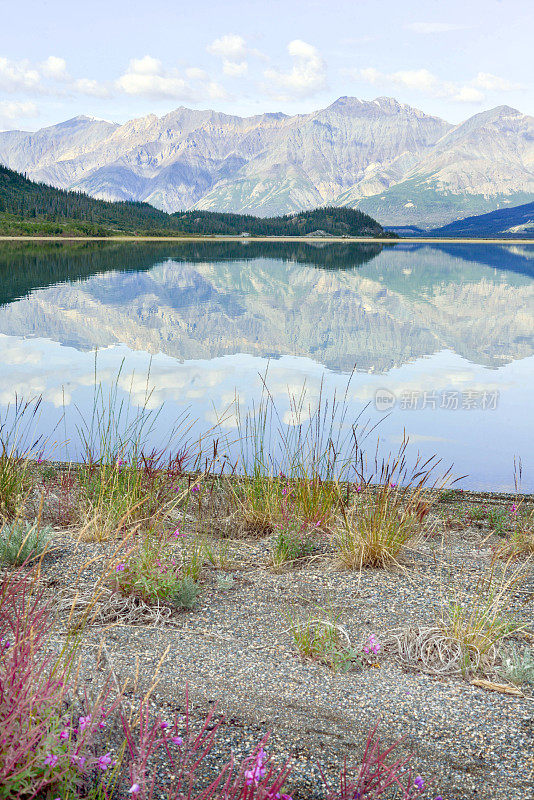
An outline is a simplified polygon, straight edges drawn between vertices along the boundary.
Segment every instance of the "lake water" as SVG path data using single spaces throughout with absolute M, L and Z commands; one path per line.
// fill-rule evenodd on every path
M 523 491 L 534 491 L 534 246 L 519 243 L 508 246 L 395 244 L 227 243 L 213 242 L 190 243 L 8 243 L 0 245 L 0 416 L 15 397 L 42 397 L 38 428 L 59 442 L 55 457 L 74 454 L 77 427 L 93 406 L 95 379 L 107 388 L 118 378 L 118 394 L 141 403 L 150 385 L 149 408 L 164 407 L 154 426 L 162 436 L 187 408 L 198 430 L 222 421 L 221 431 L 236 431 L 232 407 L 237 392 L 242 410 L 258 402 L 264 382 L 276 404 L 281 426 L 291 423 L 291 398 L 305 392 L 304 415 L 332 396 L 345 397 L 346 425 L 362 413 L 370 425 L 378 421 L 381 446 L 396 450 L 406 431 L 414 451 L 438 454 L 446 465 L 453 463 L 455 474 L 467 475 L 461 486 L 487 490 L 513 489 L 515 456 L 523 460 Z

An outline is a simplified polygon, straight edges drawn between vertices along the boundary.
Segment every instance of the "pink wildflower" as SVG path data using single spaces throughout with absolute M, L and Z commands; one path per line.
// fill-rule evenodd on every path
M 181 736 L 175 735 L 177 736 L 173 736 L 171 739 L 172 742 L 179 747 L 183 744 L 183 740 Z
M 128 791 L 129 794 L 135 794 L 139 792 L 140 791 L 140 787 L 138 783 L 133 783 L 129 790 Z
M 44 760 L 44 764 L 53 767 L 55 766 L 58 760 L 58 756 L 54 754 L 49 754 Z

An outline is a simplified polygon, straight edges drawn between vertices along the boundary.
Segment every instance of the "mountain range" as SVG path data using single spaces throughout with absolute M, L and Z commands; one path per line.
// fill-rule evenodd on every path
M 356 207 L 376 218 L 382 225 L 416 225 L 427 228 L 446 224 L 461 218 L 534 201 L 534 118 L 505 105 L 475 115 L 457 126 L 384 96 L 370 102 L 343 96 L 326 108 L 309 114 L 290 116 L 274 112 L 247 118 L 181 107 L 160 118 L 152 114 L 120 124 L 82 116 L 35 132 L 9 131 L 0 133 L 0 163 L 58 188 L 80 190 L 100 199 L 144 201 L 166 212 L 190 209 L 247 213 L 263 217 L 290 213 L 326 205 Z

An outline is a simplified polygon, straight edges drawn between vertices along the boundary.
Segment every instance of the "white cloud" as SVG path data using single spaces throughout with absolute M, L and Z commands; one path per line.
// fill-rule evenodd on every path
M 439 93 L 441 90 L 439 80 L 431 73 L 426 69 L 420 69 L 418 70 L 403 70 L 395 72 L 391 76 L 392 81 L 411 89 L 426 92 L 430 94 Z
M 451 99 L 457 102 L 480 103 L 484 98 L 484 94 L 477 89 L 471 86 L 464 86 L 459 88 L 459 89 L 456 93 L 452 95 Z
M 14 102 L 8 101 L 0 101 L 0 125 L 10 124 L 19 119 L 37 117 L 39 112 L 37 107 L 34 102 L 28 101 Z
M 464 85 L 443 80 L 426 69 L 412 70 L 401 70 L 391 73 L 383 73 L 373 67 L 350 72 L 353 77 L 374 84 L 393 84 L 410 90 L 414 90 L 433 97 L 449 99 L 455 102 L 470 103 L 478 103 L 484 100 L 484 95 L 480 88 L 487 88 L 479 77 Z M 483 76 L 488 78 L 487 85 L 490 78 L 495 78 L 495 83 L 500 80 L 494 76 Z
M 230 77 L 243 77 L 248 71 L 248 66 L 247 57 L 249 52 L 244 38 L 236 34 L 227 34 L 215 40 L 206 48 L 207 52 L 222 59 L 224 74 Z
M 313 45 L 298 39 L 290 42 L 287 47 L 288 54 L 294 59 L 293 69 L 287 72 L 272 68 L 264 71 L 264 76 L 268 83 L 265 87 L 268 93 L 280 99 L 284 100 L 296 97 L 306 97 L 312 95 L 326 87 L 326 63 L 318 51 Z
M 171 97 L 176 99 L 193 100 L 191 88 L 185 79 L 179 75 L 176 70 L 164 70 L 161 61 L 146 54 L 143 58 L 130 60 L 127 72 L 117 79 L 116 84 L 119 89 L 129 95 L 142 95 L 152 97 Z
M 242 37 L 236 34 L 227 34 L 217 39 L 207 46 L 207 51 L 211 54 L 233 62 L 238 62 L 244 60 L 247 55 L 247 49 L 245 41 Z
M 141 58 L 130 60 L 127 71 L 117 79 L 115 85 L 121 91 L 129 95 L 135 95 L 153 98 L 170 98 L 195 102 L 205 97 L 214 98 L 224 98 L 228 96 L 224 88 L 220 84 L 209 80 L 209 76 L 202 70 L 194 68 L 187 68 L 184 78 L 177 69 L 166 69 L 159 59 L 147 55 Z M 195 80 L 195 85 L 190 84 L 189 80 Z
M 245 61 L 239 62 L 227 61 L 223 61 L 223 73 L 231 77 L 241 77 L 248 73 L 248 63 Z
M 109 91 L 107 87 L 95 80 L 86 78 L 76 79 L 72 85 L 74 90 L 79 93 L 95 97 L 105 97 L 109 96 Z
M 498 76 L 488 73 L 479 72 L 477 76 L 472 83 L 473 85 L 489 91 L 513 91 L 521 88 L 521 84 L 511 82 Z
M 42 74 L 47 77 L 56 80 L 64 81 L 69 79 L 66 62 L 63 58 L 55 56 L 49 56 L 41 65 Z
M 0 57 L 0 90 L 8 92 L 29 91 L 41 91 L 41 78 L 37 69 L 33 68 L 27 60 L 20 61 L 16 62 L 4 57 Z
M 194 67 L 190 67 L 185 70 L 186 77 L 192 80 L 204 80 L 208 79 L 208 75 L 204 69 Z
M 459 24 L 434 22 L 415 22 L 406 24 L 404 28 L 420 34 L 428 34 L 449 32 L 466 29 L 467 26 Z

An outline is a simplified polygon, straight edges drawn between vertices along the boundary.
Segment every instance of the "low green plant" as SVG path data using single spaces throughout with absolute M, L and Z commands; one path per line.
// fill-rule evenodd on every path
M 49 545 L 52 528 L 48 526 L 40 527 L 38 521 L 31 523 L 16 520 L 11 523 L 6 523 L 0 530 L 0 562 L 7 563 L 11 565 L 18 566 L 28 561 L 41 557 Z
M 275 524 L 270 553 L 270 560 L 273 567 L 278 569 L 292 563 L 297 562 L 311 555 L 316 548 L 315 532 L 317 525 L 311 526 L 305 522 L 284 515 L 282 521 Z
M 524 647 L 521 651 L 515 647 L 511 647 L 509 651 L 503 655 L 502 665 L 497 671 L 500 676 L 508 681 L 517 685 L 521 685 L 526 684 L 534 686 L 534 651 L 528 647 Z
M 359 669 L 362 665 L 361 652 L 352 648 L 348 634 L 339 623 L 341 612 L 334 613 L 333 611 L 318 607 L 304 619 L 295 616 L 290 610 L 286 610 L 284 615 L 290 624 L 288 630 L 294 645 L 296 649 L 302 657 L 316 660 L 328 666 L 335 671 L 347 671 L 351 666 Z
M 490 525 L 497 534 L 501 536 L 504 536 L 509 523 L 509 516 L 505 510 L 501 508 L 491 508 L 487 514 L 487 518 Z
M 174 556 L 170 547 L 157 536 L 149 534 L 126 561 L 117 564 L 111 581 L 114 589 L 124 595 L 135 595 L 148 604 L 162 603 L 181 608 L 191 609 L 196 602 L 199 590 L 194 578 L 184 568 L 182 560 Z
M 217 588 L 224 590 L 229 590 L 235 587 L 235 580 L 232 574 L 223 574 L 217 573 L 216 578 Z

